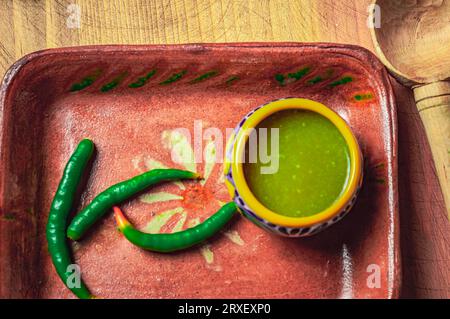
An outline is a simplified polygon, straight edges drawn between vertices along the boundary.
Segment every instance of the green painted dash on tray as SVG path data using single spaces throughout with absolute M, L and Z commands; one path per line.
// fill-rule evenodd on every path
M 296 81 L 302 78 L 307 74 L 310 72 L 311 68 L 310 67 L 306 67 L 302 69 L 301 69 L 296 72 L 292 73 L 288 73 L 288 78 L 292 78 Z
M 370 100 L 373 99 L 373 94 L 369 92 L 370 93 L 359 93 L 355 95 L 354 96 L 354 100 L 359 102 L 360 101 Z
M 282 86 L 284 85 L 285 77 L 283 74 L 276 74 L 275 76 L 275 80 Z
M 71 92 L 78 91 L 79 91 L 89 86 L 94 83 L 97 78 L 99 77 L 102 72 L 100 69 L 97 69 L 91 74 L 81 79 L 81 81 L 73 84 L 70 89 Z
M 218 75 L 218 72 L 216 71 L 210 71 L 201 75 L 194 79 L 190 82 L 192 84 L 201 82 L 217 75 Z
M 315 84 L 323 81 L 324 80 L 322 76 L 317 76 L 307 81 L 310 84 Z
M 107 92 L 113 89 L 119 85 L 122 81 L 128 74 L 128 72 L 123 72 L 116 77 L 110 82 L 102 86 L 100 90 L 102 91 L 100 92 Z
M 166 85 L 177 81 L 181 79 L 187 72 L 188 71 L 184 70 L 182 72 L 176 73 L 172 75 L 167 79 L 159 83 L 161 85 Z
M 335 87 L 341 85 L 343 85 L 349 83 L 353 81 L 353 78 L 350 76 L 345 76 L 335 81 L 330 84 L 330 87 Z
M 137 88 L 141 87 L 146 84 L 149 79 L 153 77 L 156 73 L 156 69 L 152 70 L 144 76 L 143 77 L 139 77 L 136 81 L 129 84 L 128 87 L 133 88 Z
M 281 74 L 281 73 L 275 75 L 275 80 L 282 86 L 286 85 L 287 80 L 290 79 L 294 81 L 288 81 L 289 82 L 294 82 L 299 80 L 309 73 L 312 69 L 309 67 L 305 67 L 303 68 L 298 70 L 298 71 L 285 74 Z
M 381 162 L 373 166 L 374 169 L 383 168 L 384 168 L 385 165 L 384 162 Z
M 14 214 L 10 213 L 7 213 L 3 215 L 3 218 L 6 220 L 15 220 L 16 218 Z
M 307 82 L 309 85 L 313 85 L 324 81 L 327 80 L 333 75 L 334 71 L 333 69 L 327 69 L 325 73 L 318 75 L 307 81 Z
M 231 76 L 227 79 L 225 83 L 227 84 L 225 85 L 232 85 L 235 81 L 239 80 L 239 77 L 235 75 L 234 75 L 232 76 Z

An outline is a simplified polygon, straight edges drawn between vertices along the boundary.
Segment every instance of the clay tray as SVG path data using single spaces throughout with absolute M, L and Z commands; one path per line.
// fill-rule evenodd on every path
M 74 298 L 57 277 L 46 249 L 45 228 L 49 207 L 67 159 L 81 138 L 90 137 L 95 142 L 97 153 L 77 211 L 106 187 L 152 168 L 163 165 L 197 170 L 207 177 L 205 184 L 186 182 L 161 185 L 123 205 L 124 211 L 137 227 L 149 231 L 169 232 L 188 227 L 210 215 L 229 199 L 221 175 L 222 161 L 181 165 L 176 158 L 203 149 L 213 150 L 209 139 L 196 144 L 184 134 L 171 134 L 177 128 L 186 128 L 192 133 L 195 120 L 201 121 L 204 130 L 214 127 L 223 130 L 234 127 L 244 114 L 260 104 L 282 97 L 302 97 L 317 100 L 337 111 L 352 127 L 361 145 L 365 158 L 365 181 L 357 205 L 345 219 L 319 235 L 301 239 L 282 238 L 269 234 L 239 216 L 220 234 L 203 245 L 178 253 L 162 254 L 143 251 L 131 245 L 117 230 L 111 214 L 95 226 L 86 238 L 73 245 L 75 261 L 80 265 L 84 280 L 95 294 L 102 297 L 143 298 L 394 298 L 398 296 L 400 281 L 397 193 L 396 114 L 392 91 L 384 68 L 370 52 L 358 47 L 332 44 L 279 44 L 180 45 L 176 46 L 111 46 L 53 49 L 30 54 L 14 64 L 5 76 L 1 89 L 0 248 L 0 297 Z M 218 142 L 216 152 L 222 152 Z

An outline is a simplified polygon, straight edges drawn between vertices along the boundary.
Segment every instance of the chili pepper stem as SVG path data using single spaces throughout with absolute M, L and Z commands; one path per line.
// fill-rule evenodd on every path
M 115 206 L 113 207 L 115 219 L 119 229 L 122 232 L 124 228 L 125 228 L 130 225 L 129 221 L 127 220 L 122 211 L 118 206 Z

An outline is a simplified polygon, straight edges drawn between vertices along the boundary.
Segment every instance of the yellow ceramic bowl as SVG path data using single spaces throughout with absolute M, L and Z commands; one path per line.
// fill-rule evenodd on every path
M 224 168 L 225 182 L 232 197 L 243 215 L 259 226 L 282 236 L 295 237 L 308 236 L 319 232 L 343 218 L 350 210 L 355 202 L 362 183 L 363 175 L 362 164 L 363 158 L 358 143 L 349 126 L 339 115 L 324 105 L 315 101 L 299 98 L 287 98 L 271 102 L 258 107 L 249 113 L 241 120 L 228 142 Z M 350 156 L 350 171 L 347 183 L 339 198 L 328 208 L 314 215 L 306 217 L 291 217 L 278 214 L 273 212 L 260 203 L 252 193 L 245 179 L 243 168 L 242 158 L 248 138 L 248 131 L 255 127 L 263 120 L 275 112 L 282 111 L 289 109 L 301 109 L 319 113 L 328 119 L 338 128 L 348 145 Z

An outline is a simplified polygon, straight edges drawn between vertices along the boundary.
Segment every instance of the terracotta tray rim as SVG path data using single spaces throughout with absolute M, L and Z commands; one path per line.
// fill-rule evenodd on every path
M 389 116 L 390 132 L 389 137 L 391 145 L 388 156 L 393 161 L 388 161 L 388 187 L 390 207 L 389 211 L 390 227 L 388 234 L 388 293 L 388 299 L 394 299 L 399 298 L 401 287 L 401 259 L 399 233 L 400 234 L 398 205 L 397 158 L 397 113 L 393 90 L 386 68 L 371 51 L 360 46 L 349 44 L 322 42 L 232 42 L 230 43 L 201 43 L 136 45 L 132 44 L 92 45 L 74 46 L 39 50 L 25 55 L 12 64 L 4 75 L 0 87 L 0 155 L 1 163 L 4 163 L 5 154 L 3 149 L 4 141 L 4 111 L 5 101 L 11 85 L 24 66 L 41 57 L 64 54 L 96 54 L 100 51 L 111 53 L 117 52 L 121 53 L 130 52 L 155 52 L 165 50 L 185 50 L 189 52 L 200 52 L 210 49 L 275 48 L 283 48 L 290 49 L 310 47 L 310 48 L 331 49 L 338 50 L 339 54 L 346 55 L 357 60 L 362 64 L 369 64 L 373 68 L 381 71 L 380 78 L 386 94 L 387 109 Z M 4 166 L 0 165 L 0 212 L 3 205 L 4 191 Z
M 76 53 L 95 54 L 100 50 L 108 53 L 133 51 L 140 52 L 146 52 L 177 49 L 195 52 L 211 49 L 270 48 L 291 48 L 318 47 L 322 49 L 336 49 L 341 51 L 340 53 L 354 58 L 358 60 L 362 63 L 370 63 L 372 68 L 381 69 L 386 69 L 381 62 L 372 52 L 365 48 L 357 45 L 349 44 L 322 42 L 231 42 L 229 43 L 195 43 L 173 44 L 151 44 L 147 45 L 135 44 L 128 44 L 124 45 L 118 44 L 93 45 L 71 46 L 38 50 L 27 54 L 20 58 L 10 66 L 3 76 L 0 88 L 0 97 L 1 105 L 3 105 L 5 89 L 9 86 L 16 74 L 24 66 L 37 58 L 57 54 L 72 54 Z M 368 60 L 362 61 L 361 56 Z M 348 52 L 352 50 L 354 54 Z

